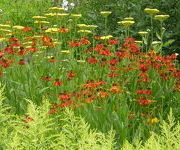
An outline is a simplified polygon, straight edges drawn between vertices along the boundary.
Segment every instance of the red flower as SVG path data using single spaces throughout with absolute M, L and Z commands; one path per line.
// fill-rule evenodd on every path
M 140 66 L 139 67 L 142 72 L 145 72 L 149 69 L 148 64 L 140 64 Z
M 133 38 L 127 38 L 123 40 L 126 42 L 135 42 L 135 39 Z
M 81 43 L 74 40 L 75 41 L 70 41 L 69 44 L 71 47 L 80 47 Z
M 44 35 L 46 36 L 41 37 L 43 44 L 43 46 L 53 47 L 54 45 L 54 44 L 51 37 Z
M 98 60 L 94 57 L 92 56 L 88 58 L 87 61 L 89 64 L 94 64 L 98 63 Z
M 57 78 L 53 84 L 55 86 L 61 86 L 62 84 L 62 82 L 58 79 Z
M 180 72 L 176 72 L 172 75 L 175 75 L 173 76 L 180 79 Z
M 63 27 L 59 29 L 58 32 L 63 33 L 67 33 L 69 30 L 66 28 Z
M 110 72 L 108 75 L 109 77 L 114 78 L 119 76 L 121 74 L 114 72 Z
M 112 86 L 110 90 L 112 93 L 117 94 L 120 92 L 124 91 L 117 86 Z
M 110 45 L 116 45 L 120 42 L 117 40 L 109 40 L 108 43 Z
M 100 40 L 102 38 L 98 36 L 94 36 L 95 41 L 96 40 Z
M 56 109 L 50 109 L 48 113 L 49 114 L 53 114 L 59 111 Z
M 54 105 L 54 107 L 62 107 L 60 108 L 66 107 L 72 104 L 72 100 L 69 100 L 65 102 L 60 104 Z
M 93 48 L 95 49 L 93 50 L 98 52 L 104 49 L 105 47 L 105 45 L 103 44 L 99 44 L 95 46 L 97 47 Z
M 118 56 L 120 58 L 124 58 L 127 54 L 128 53 L 122 52 L 116 52 L 116 56 Z
M 99 55 L 110 56 L 113 54 L 109 52 L 111 51 L 108 49 L 104 49 L 106 50 L 101 50 L 99 53 Z
M 101 91 L 97 94 L 99 94 L 99 97 L 104 98 L 108 97 L 109 95 L 109 93 L 104 91 Z
M 31 46 L 36 46 L 37 44 L 37 40 L 36 39 L 32 39 L 32 43 Z
M 24 119 L 24 123 L 28 123 L 32 121 L 34 121 L 34 119 L 29 117 L 28 118 L 27 117 L 25 121 Z
M 71 72 L 67 74 L 68 79 L 71 79 L 75 77 L 77 75 L 75 73 Z
M 38 49 L 33 47 L 32 48 L 28 48 L 26 49 L 33 53 L 37 51 Z
M 151 90 L 139 90 L 135 92 L 138 94 L 147 95 L 151 95 L 151 93 L 152 95 Z
M 0 65 L 1 63 L 2 67 L 6 68 L 10 66 L 12 66 L 10 65 L 14 62 L 12 60 L 8 59 L 4 59 L 0 60 Z
M 90 103 L 94 101 L 95 97 L 89 96 L 89 97 L 85 99 L 86 104 L 87 103 Z
M 18 41 L 20 39 L 13 37 L 12 37 L 8 39 L 10 40 L 8 41 L 13 42 Z
M 21 60 L 17 63 L 20 65 L 25 65 L 26 63 L 23 59 L 19 59 Z
M 144 78 L 148 77 L 148 74 L 143 72 L 144 73 L 140 73 L 139 76 L 142 77 L 146 77 Z
M 20 47 L 21 45 L 21 44 L 17 42 L 13 42 L 15 43 L 11 44 L 11 47 Z
M 117 65 L 119 61 L 118 60 L 114 58 L 115 59 L 111 59 L 109 62 L 109 64 L 113 66 Z
M 87 45 L 91 44 L 91 42 L 85 38 L 81 38 L 83 39 L 80 39 L 80 43 L 83 44 Z
M 26 55 L 27 51 L 23 48 L 25 47 L 20 47 L 20 50 L 16 53 L 21 56 L 22 56 Z
M 114 66 L 110 66 L 109 69 L 114 70 L 118 70 L 118 68 Z
M 71 95 L 66 93 L 63 93 L 59 94 L 59 99 L 65 101 L 69 100 L 71 97 Z
M 4 53 L 0 52 L 0 57 L 1 59 L 4 55 Z
M 44 77 L 41 77 L 42 80 L 47 81 L 51 81 L 52 79 L 48 76 Z
M 30 27 L 24 27 L 22 30 L 22 31 L 27 32 L 32 31 L 32 28 Z
M 150 82 L 152 80 L 148 78 L 143 78 L 138 80 L 141 82 Z
M 9 53 L 7 54 L 12 54 L 13 56 L 14 52 L 14 51 L 12 47 L 8 46 L 2 51 Z
M 142 99 L 138 100 L 138 103 L 141 105 L 146 106 L 151 104 L 154 100 L 151 100 Z
M 49 62 L 57 62 L 57 61 L 53 56 L 52 58 L 47 61 Z

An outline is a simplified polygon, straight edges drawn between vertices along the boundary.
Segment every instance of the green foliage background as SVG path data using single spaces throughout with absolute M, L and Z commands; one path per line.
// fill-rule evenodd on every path
M 74 13 L 81 13 L 85 16 L 82 20 L 83 23 L 91 24 L 95 24 L 99 26 L 99 34 L 102 34 L 104 26 L 102 17 L 99 13 L 100 11 L 109 10 L 113 12 L 108 19 L 108 29 L 110 33 L 116 36 L 120 36 L 122 32 L 122 29 L 118 27 L 117 21 L 119 21 L 126 17 L 135 17 L 136 24 L 132 30 L 133 35 L 137 38 L 141 38 L 135 32 L 149 29 L 150 27 L 149 19 L 145 13 L 143 12 L 144 8 L 156 8 L 160 10 L 161 14 L 169 14 L 170 18 L 166 22 L 165 27 L 167 31 L 165 35 L 166 42 L 170 39 L 174 39 L 176 41 L 172 45 L 167 48 L 164 48 L 165 53 L 169 54 L 170 53 L 180 53 L 180 11 L 180 0 L 99 0 L 101 1 L 93 0 L 69 0 L 69 2 L 73 2 L 76 4 L 75 9 L 71 10 L 73 14 Z M 16 1 L 9 0 L 0 0 L 0 7 L 3 11 L 2 15 L 6 16 L 6 20 L 0 20 L 1 22 L 10 21 L 16 24 L 24 25 L 33 26 L 32 16 L 36 15 L 40 15 L 44 13 L 50 6 L 54 6 L 54 4 L 58 4 L 59 7 L 63 1 L 61 0 L 14 0 Z M 157 23 L 158 26 L 158 22 Z
M 87 20 L 84 21 L 86 22 L 96 24 L 100 27 L 99 33 L 100 32 L 104 30 L 102 30 L 103 26 L 103 19 L 98 12 L 102 11 L 107 10 L 113 11 L 112 12 L 108 19 L 109 33 L 114 33 L 117 37 L 122 31 L 118 26 L 117 21 L 119 21 L 126 17 L 134 17 L 136 22 L 132 31 L 133 32 L 135 37 L 139 38 L 135 33 L 135 32 L 149 29 L 150 28 L 150 24 L 149 19 L 143 10 L 146 8 L 155 8 L 160 10 L 160 14 L 169 14 L 170 18 L 166 21 L 165 26 L 166 30 L 167 29 L 165 37 L 166 40 L 173 39 L 176 41 L 169 47 L 165 49 L 164 49 L 166 53 L 171 53 L 175 52 L 180 53 L 180 40 L 179 42 L 180 36 L 180 1 L 178 0 L 99 0 L 101 1 L 93 0 L 81 0 L 79 6 L 78 4 L 77 10 L 81 13 L 86 16 Z M 158 22 L 156 22 L 157 24 L 158 26 Z

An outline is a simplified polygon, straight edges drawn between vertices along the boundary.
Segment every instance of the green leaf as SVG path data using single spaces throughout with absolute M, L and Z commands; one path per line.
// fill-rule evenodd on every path
M 156 32 L 156 35 L 159 40 L 161 40 L 161 36 Z
M 175 42 L 174 38 L 173 40 L 172 38 L 171 40 L 169 40 L 163 44 L 163 47 L 167 47 L 171 45 L 171 44 Z

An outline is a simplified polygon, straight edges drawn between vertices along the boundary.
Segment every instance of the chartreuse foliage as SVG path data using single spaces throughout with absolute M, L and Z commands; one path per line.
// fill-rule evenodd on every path
M 122 150 L 179 150 L 180 148 L 180 140 L 179 142 L 180 136 L 180 127 L 179 122 L 177 123 L 175 123 L 175 120 L 172 114 L 172 111 L 170 111 L 170 113 L 168 117 L 168 122 L 162 121 L 161 128 L 161 134 L 157 134 L 152 132 L 150 137 L 143 145 L 142 142 L 135 142 L 135 144 L 134 145 L 130 144 L 127 140 L 123 146 Z
M 114 139 L 114 133 L 112 130 L 107 134 L 102 133 L 95 130 L 90 129 L 90 126 L 85 122 L 83 118 L 74 116 L 73 110 L 67 109 L 60 115 L 51 115 L 47 113 L 49 109 L 49 104 L 46 99 L 40 108 L 34 104 L 29 100 L 28 101 L 29 103 L 26 116 L 26 120 L 23 116 L 15 116 L 9 107 L 5 105 L 5 99 L 3 95 L 3 91 L 4 87 L 0 84 L 0 145 L 0 149 L 13 150 L 11 149 L 25 150 L 65 150 L 87 150 L 85 149 L 94 150 L 112 150 L 116 149 L 116 143 Z M 127 140 L 124 144 L 121 149 L 124 150 L 172 150 L 179 150 L 180 146 L 180 127 L 179 123 L 180 122 L 176 123 L 171 110 L 167 122 L 162 121 L 161 126 L 161 134 L 152 133 L 149 139 L 144 143 L 138 140 L 131 145 Z
M 27 111 L 26 118 L 19 116 L 12 115 L 10 112 L 8 107 L 4 105 L 3 87 L 1 85 L 0 94 L 0 134 L 0 149 L 13 150 L 11 149 L 24 150 L 66 150 L 64 149 L 71 150 L 87 150 L 85 149 L 94 150 L 100 150 L 104 149 L 109 150 L 114 149 L 114 133 L 111 131 L 106 135 L 100 132 L 93 130 L 91 130 L 89 125 L 80 117 L 76 117 L 72 111 L 68 109 L 60 115 L 51 115 L 47 113 L 49 110 L 49 104 L 46 99 L 42 105 L 43 106 L 38 107 L 30 101 L 28 99 L 29 105 Z

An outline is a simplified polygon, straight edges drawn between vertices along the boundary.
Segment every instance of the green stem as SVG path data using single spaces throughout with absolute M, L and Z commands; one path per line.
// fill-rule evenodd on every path
M 161 34 L 160 32 L 161 36 L 161 42 L 160 53 L 162 54 L 163 41 L 163 22 L 161 20 L 160 24 L 160 28 L 161 32 L 160 30 Z
M 153 31 L 154 33 L 153 24 L 153 15 L 151 15 L 151 39 L 150 43 L 151 41 L 150 46 L 152 44 L 153 40 Z

